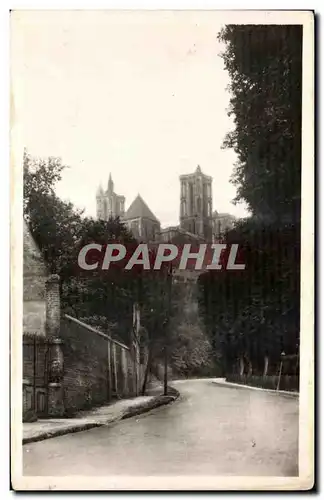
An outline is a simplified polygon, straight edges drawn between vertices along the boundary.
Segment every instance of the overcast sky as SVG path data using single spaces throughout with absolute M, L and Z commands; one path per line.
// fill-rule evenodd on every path
M 85 208 L 88 215 L 96 215 L 96 188 L 101 181 L 105 189 L 111 171 L 117 193 L 126 196 L 126 209 L 139 192 L 163 226 L 179 223 L 179 175 L 193 172 L 199 163 L 203 172 L 213 177 L 213 209 L 243 217 L 246 213 L 243 206 L 234 206 L 231 202 L 235 195 L 235 189 L 229 181 L 236 158 L 233 151 L 221 149 L 223 137 L 234 126 L 226 114 L 230 96 L 225 89 L 229 81 L 219 54 L 224 48 L 216 39 L 221 26 L 217 12 L 119 12 L 46 11 L 22 13 L 14 28 L 20 33 L 20 62 L 18 66 L 21 95 L 16 102 L 16 114 L 22 126 L 23 143 L 33 156 L 60 156 L 69 169 L 65 171 L 56 192 L 63 198 L 71 200 L 77 207 Z

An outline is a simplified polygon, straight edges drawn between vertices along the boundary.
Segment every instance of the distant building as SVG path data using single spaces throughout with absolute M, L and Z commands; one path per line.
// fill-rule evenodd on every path
M 187 231 L 178 226 L 170 226 L 162 229 L 159 236 L 159 240 L 164 243 L 170 242 L 175 244 L 196 243 L 203 242 L 204 240 L 203 238 Z
M 97 218 L 105 220 L 117 217 L 127 226 L 137 240 L 141 241 L 172 242 L 182 243 L 207 242 L 217 241 L 225 232 L 233 227 L 235 221 L 235 217 L 227 213 L 212 212 L 212 177 L 204 174 L 198 165 L 194 173 L 180 176 L 180 222 L 179 226 L 173 226 L 161 229 L 160 221 L 156 217 L 140 195 L 138 195 L 125 213 L 125 197 L 118 195 L 114 192 L 114 184 L 110 174 L 106 192 L 100 185 L 97 191 L 96 199 L 97 203 Z
M 197 235 L 203 238 L 207 241 L 211 241 L 212 237 L 212 177 L 206 175 L 202 173 L 199 165 L 194 173 L 180 176 L 181 191 L 180 198 L 180 227 L 186 231 Z
M 213 234 L 213 241 L 215 241 L 219 239 L 228 231 L 234 227 L 234 224 L 236 220 L 236 218 L 232 215 L 228 213 L 220 213 L 216 211 L 214 211 L 212 220 Z
M 97 207 L 97 219 L 108 220 L 109 218 L 122 217 L 124 216 L 125 206 L 125 196 L 117 195 L 114 191 L 114 184 L 111 177 L 111 174 L 109 174 L 108 186 L 106 191 L 104 191 L 101 185 L 99 187 L 97 191 L 96 197 Z
M 121 219 L 133 234 L 135 238 L 141 241 L 156 241 L 161 230 L 160 223 L 156 217 L 139 194 L 137 196 L 130 206 L 125 214 Z

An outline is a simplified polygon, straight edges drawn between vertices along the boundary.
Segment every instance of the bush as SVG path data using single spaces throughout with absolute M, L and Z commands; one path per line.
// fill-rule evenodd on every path
M 181 323 L 173 333 L 173 340 L 171 348 L 171 365 L 178 375 L 187 378 L 195 376 L 206 376 L 208 374 L 212 375 L 213 368 L 212 363 L 212 350 L 209 341 L 202 330 L 199 325 L 196 325 Z

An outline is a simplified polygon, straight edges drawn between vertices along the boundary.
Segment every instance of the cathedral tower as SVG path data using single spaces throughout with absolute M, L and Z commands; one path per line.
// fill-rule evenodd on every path
M 193 174 L 180 175 L 181 190 L 180 199 L 180 227 L 186 231 L 190 232 L 204 238 L 207 241 L 211 241 L 212 237 L 212 177 L 203 174 L 199 165 Z
M 118 195 L 114 192 L 114 184 L 112 180 L 111 174 L 109 174 L 108 186 L 106 191 L 104 191 L 101 185 L 98 188 L 96 196 L 97 212 L 97 219 L 108 220 L 109 218 L 122 217 L 124 216 L 125 208 L 124 209 L 125 201 L 125 197 Z

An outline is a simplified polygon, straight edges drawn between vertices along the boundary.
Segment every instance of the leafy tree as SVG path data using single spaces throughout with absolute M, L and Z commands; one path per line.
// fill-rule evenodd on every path
M 240 358 L 244 358 L 244 363 L 259 373 L 264 371 L 265 359 L 271 359 L 276 367 L 282 351 L 293 355 L 298 351 L 299 341 L 299 271 L 300 249 L 298 243 L 298 229 L 289 227 L 284 230 L 278 226 L 258 226 L 252 230 L 253 220 L 229 232 L 227 236 L 227 244 L 238 243 L 242 249 L 246 269 L 242 271 L 212 271 L 200 276 L 200 306 L 204 316 L 207 330 L 210 336 L 213 348 L 221 354 L 223 360 L 225 373 L 231 371 Z
M 229 87 L 231 95 L 229 113 L 234 119 L 234 130 L 228 133 L 223 146 L 234 149 L 238 156 L 233 181 L 237 188 L 236 201 L 245 201 L 253 215 L 268 221 L 281 220 L 285 222 L 298 222 L 300 218 L 301 172 L 301 120 L 302 76 L 302 27 L 291 25 L 228 25 L 219 33 L 219 39 L 227 45 L 222 57 L 231 80 Z
M 33 158 L 25 152 L 24 157 L 24 215 L 33 236 L 44 256 L 49 271 L 60 275 L 62 283 L 72 275 L 76 256 L 75 251 L 77 243 L 80 237 L 82 226 L 82 212 L 75 209 L 73 205 L 58 198 L 54 191 L 55 185 L 61 178 L 61 172 L 65 168 L 60 159 L 51 157 L 46 160 Z
M 75 276 L 64 288 L 62 296 L 65 308 L 72 314 L 95 326 L 127 343 L 129 342 L 129 337 L 132 326 L 132 308 L 137 296 L 137 278 L 136 274 L 125 270 L 123 265 L 113 266 L 106 270 L 102 269 L 100 257 L 97 270 L 84 271 L 75 264 Z M 84 218 L 82 225 L 82 232 L 76 248 L 76 255 L 86 244 L 93 243 L 102 245 L 102 259 L 107 244 L 119 242 L 131 248 L 136 245 L 136 241 L 126 227 L 117 218 L 106 221 L 89 218 Z M 90 251 L 86 261 L 91 262 L 92 257 Z M 94 252 L 95 263 L 98 259 L 98 253 Z
M 63 165 L 61 159 L 56 157 L 50 157 L 46 159 L 32 157 L 25 149 L 23 159 L 24 191 L 24 211 L 27 216 L 30 210 L 29 207 L 33 202 L 33 198 L 36 194 L 40 193 L 44 195 L 55 195 L 54 186 L 61 178 L 61 173 L 66 166 Z
M 234 129 L 228 133 L 224 141 L 224 148 L 233 148 L 238 157 L 232 181 L 237 187 L 236 202 L 245 201 L 253 217 L 240 221 L 226 236 L 226 243 L 238 243 L 243 252 L 246 269 L 241 272 L 227 271 L 206 273 L 200 280 L 200 304 L 213 347 L 221 355 L 225 374 L 235 370 L 255 371 L 264 374 L 268 369 L 276 371 L 282 350 L 292 355 L 298 351 L 299 341 L 300 200 L 301 196 L 301 130 L 302 26 L 266 25 L 231 25 L 223 27 L 218 38 L 226 44 L 222 57 L 230 78 L 229 90 L 231 94 L 229 113 L 234 118 Z
M 134 300 L 134 292 L 130 287 L 124 274 L 119 272 L 99 273 L 89 273 L 82 275 L 77 263 L 79 251 L 86 243 L 93 242 L 106 244 L 112 241 L 135 242 L 128 230 L 118 219 L 105 222 L 83 217 L 82 211 L 78 210 L 69 202 L 63 202 L 55 193 L 55 187 L 65 167 L 59 158 L 50 157 L 46 159 L 33 158 L 25 152 L 24 157 L 24 215 L 34 238 L 44 256 L 49 272 L 59 274 L 61 287 L 61 303 L 64 311 L 83 319 L 105 330 L 113 330 L 116 336 L 125 331 L 123 320 L 128 321 L 127 325 L 131 324 L 131 304 Z

